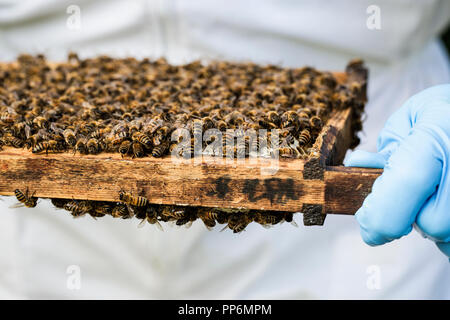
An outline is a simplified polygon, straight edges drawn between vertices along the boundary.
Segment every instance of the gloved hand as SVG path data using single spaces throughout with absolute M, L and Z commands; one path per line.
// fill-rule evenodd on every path
M 432 87 L 412 96 L 397 112 L 392 115 L 381 132 L 377 141 L 378 154 L 361 151 L 354 151 L 345 163 L 346 166 L 384 168 L 383 174 L 375 181 L 372 191 L 356 214 L 356 218 L 360 225 L 362 238 L 368 245 L 380 245 L 408 234 L 414 226 L 426 237 L 436 242 L 441 251 L 450 257 L 450 84 Z

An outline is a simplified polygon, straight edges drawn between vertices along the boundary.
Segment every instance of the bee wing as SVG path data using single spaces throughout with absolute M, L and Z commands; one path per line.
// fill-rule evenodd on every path
M 17 203 L 12 205 L 8 208 L 19 208 L 24 207 L 26 206 L 22 203 Z
M 142 219 L 140 223 L 139 223 L 137 227 L 139 228 L 143 228 L 145 225 L 146 219 Z
M 202 224 L 209 230 L 207 231 L 212 231 L 213 229 L 214 228 L 206 225 L 207 224 Z
M 174 227 L 176 224 L 176 220 L 171 220 L 167 221 L 164 221 L 166 225 L 169 225 L 170 227 Z M 178 225 L 177 226 L 181 227 L 182 226 Z
M 41 138 L 45 140 L 48 140 L 49 136 L 48 132 L 44 129 L 40 129 L 37 133 L 37 135 Z
M 298 228 L 298 224 L 293 220 L 290 222 L 293 226 Z
M 159 230 L 164 231 L 164 230 L 160 222 L 158 221 L 157 220 L 155 224 L 156 226 Z
M 127 208 L 129 213 L 129 218 L 133 217 L 135 215 L 135 211 L 131 206 L 127 204 Z
M 120 121 L 113 127 L 111 132 L 111 136 L 114 136 L 121 127 L 123 125 L 124 121 L 122 120 Z
M 17 113 L 14 108 L 9 106 L 8 108 L 7 106 L 7 110 L 9 114 L 15 114 L 13 115 L 17 114 Z
M 185 224 L 185 228 L 187 229 L 191 227 L 193 223 L 193 221 L 189 221 L 189 222 Z
M 30 126 L 26 125 L 25 126 L 25 130 L 24 128 L 26 137 L 28 140 L 31 135 L 31 130 Z
M 74 219 L 78 219 L 85 216 L 85 213 L 77 215 L 74 215 L 71 213 Z
M 57 123 L 53 122 L 50 124 L 50 128 L 53 132 L 58 133 L 62 133 L 63 131 L 62 129 L 58 127 Z

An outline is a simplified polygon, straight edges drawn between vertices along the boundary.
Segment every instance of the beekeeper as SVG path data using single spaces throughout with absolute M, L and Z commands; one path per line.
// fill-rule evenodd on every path
M 347 157 L 346 165 L 384 167 L 386 171 L 356 216 L 328 216 L 323 227 L 295 227 L 286 223 L 267 230 L 254 223 L 240 234 L 207 230 L 199 221 L 189 229 L 166 226 L 162 232 L 150 225 L 138 230 L 136 220 L 114 220 L 109 217 L 96 220 L 87 217 L 75 219 L 65 212 L 54 210 L 48 200 L 40 200 L 36 209 L 8 209 L 16 200 L 8 197 L 1 202 L 0 245 L 0 298 L 233 298 L 256 299 L 296 298 L 450 298 L 450 264 L 447 256 L 437 249 L 435 242 L 445 251 L 444 241 L 449 241 L 449 86 L 441 86 L 419 93 L 426 88 L 450 82 L 449 60 L 438 36 L 450 20 L 450 1 L 441 0 L 418 1 L 406 0 L 317 1 L 221 0 L 102 1 L 48 0 L 12 2 L 0 0 L 0 57 L 2 61 L 13 60 L 20 53 L 43 53 L 52 61 L 64 60 L 69 50 L 77 51 L 82 58 L 103 53 L 114 56 L 165 57 L 174 64 L 197 59 L 223 59 L 278 64 L 288 67 L 312 66 L 325 70 L 342 70 L 351 58 L 362 57 L 370 69 L 367 115 L 359 149 L 364 150 Z M 420 232 L 410 232 L 414 224 Z

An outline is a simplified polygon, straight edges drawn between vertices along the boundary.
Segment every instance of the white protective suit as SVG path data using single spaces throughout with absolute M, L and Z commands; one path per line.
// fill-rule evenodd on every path
M 241 234 L 208 230 L 198 221 L 189 229 L 164 226 L 164 233 L 149 225 L 138 230 L 136 220 L 73 218 L 66 212 L 54 210 L 49 202 L 41 199 L 36 209 L 8 209 L 16 200 L 11 197 L 1 202 L 0 237 L 0 298 L 241 298 L 245 299 L 306 298 L 450 298 L 450 263 L 432 242 L 424 239 L 416 232 L 390 244 L 373 248 L 364 244 L 359 235 L 359 226 L 352 216 L 328 216 L 323 227 L 302 227 L 301 214 L 296 217 L 299 229 L 286 223 L 267 230 L 253 223 Z M 242 60 L 298 67 L 308 65 L 327 70 L 342 70 L 350 58 L 363 57 L 370 69 L 369 100 L 365 125 L 360 148 L 375 152 L 376 138 L 385 121 L 408 97 L 429 86 L 450 82 L 449 60 L 437 37 L 450 19 L 450 0 L 377 0 L 381 29 L 369 29 L 366 24 L 373 11 L 366 12 L 373 0 L 350 1 L 238 0 L 88 1 L 28 0 L 16 1 L 0 0 L 0 60 L 12 60 L 21 52 L 46 54 L 50 60 L 63 60 L 70 49 L 85 57 L 102 53 L 116 56 L 165 56 L 173 63 L 185 62 L 197 58 Z M 79 288 L 68 285 L 73 270 L 81 270 Z M 81 8 L 79 25 L 73 24 L 74 7 L 65 12 L 71 4 Z

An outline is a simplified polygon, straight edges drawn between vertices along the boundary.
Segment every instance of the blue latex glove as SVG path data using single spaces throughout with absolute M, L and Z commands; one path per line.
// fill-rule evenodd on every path
M 450 85 L 440 85 L 425 90 L 411 97 L 397 112 L 392 115 L 381 132 L 377 142 L 378 153 L 371 153 L 363 151 L 354 151 L 345 163 L 346 166 L 384 168 L 384 173 L 375 181 L 372 191 L 356 214 L 356 218 L 360 225 L 362 238 L 368 245 L 380 245 L 408 234 L 414 226 L 425 236 L 435 241 L 441 251 L 450 257 Z

